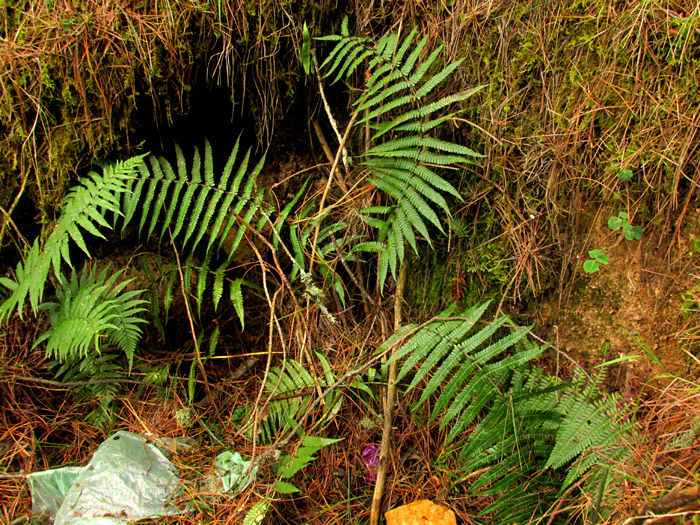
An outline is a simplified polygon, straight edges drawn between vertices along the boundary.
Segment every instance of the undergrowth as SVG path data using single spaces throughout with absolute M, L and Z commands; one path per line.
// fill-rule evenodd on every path
M 451 489 L 468 483 L 467 499 L 459 502 L 461 515 L 501 523 L 600 521 L 621 518 L 639 427 L 627 402 L 581 371 L 564 380 L 542 364 L 547 347 L 534 344 L 528 329 L 514 328 L 505 316 L 483 319 L 489 307 L 473 288 L 487 280 L 500 288 L 501 301 L 543 291 L 553 246 L 565 252 L 561 222 L 577 221 L 577 203 L 588 196 L 621 201 L 627 226 L 646 219 L 635 215 L 645 199 L 656 199 L 659 213 L 678 209 L 690 148 L 680 152 L 671 178 L 664 160 L 686 136 L 683 126 L 673 125 L 669 134 L 679 140 L 656 156 L 632 145 L 637 126 L 623 131 L 611 113 L 626 111 L 625 89 L 605 91 L 575 66 L 568 75 L 546 68 L 532 29 L 552 15 L 562 36 L 552 57 L 595 64 L 612 84 L 643 78 L 647 58 L 632 72 L 616 50 L 613 65 L 603 52 L 598 36 L 593 16 L 613 18 L 614 4 L 574 7 L 577 17 L 553 16 L 550 5 L 492 3 L 491 9 L 453 23 L 456 36 L 473 27 L 493 49 L 464 54 L 465 42 L 445 37 L 435 46 L 435 34 L 402 27 L 376 38 L 352 29 L 346 17 L 338 34 L 313 41 L 325 57 L 317 69 L 307 34 L 306 63 L 320 97 L 335 82 L 345 81 L 349 100 L 343 133 L 337 130 L 339 146 L 320 182 L 301 181 L 290 194 L 258 184 L 265 160 L 234 143 L 222 171 L 216 172 L 211 144 L 187 153 L 176 145 L 174 159 L 149 154 L 104 164 L 77 183 L 61 201 L 59 217 L 22 250 L 22 261 L 4 278 L 0 320 L 9 331 L 31 311 L 37 331 L 25 337 L 55 363 L 56 378 L 25 376 L 13 368 L 6 373 L 40 384 L 74 388 L 91 411 L 80 421 L 108 431 L 132 408 L 118 399 L 125 386 L 157 390 L 160 405 L 179 408 L 168 415 L 171 432 L 196 429 L 217 448 L 237 447 L 249 453 L 259 472 L 254 491 L 234 496 L 239 521 L 254 523 L 275 515 L 288 522 L 302 522 L 323 515 L 340 520 L 338 508 L 299 511 L 291 495 L 303 486 L 311 495 L 338 484 L 346 519 L 366 517 L 366 509 L 352 501 L 367 488 L 349 451 L 376 439 L 386 415 L 377 405 L 393 364 L 398 366 L 399 401 L 407 412 L 427 415 L 417 434 L 438 433 L 430 449 L 407 455 L 420 458 L 427 473 L 437 464 L 449 464 Z M 435 300 L 424 312 L 427 318 L 443 302 L 461 303 L 422 323 L 390 329 L 390 313 L 384 302 L 392 293 L 399 312 L 405 296 L 393 286 L 401 270 L 438 244 L 461 248 L 457 272 L 445 269 L 443 289 L 429 288 Z M 126 276 L 129 270 L 87 261 L 94 242 L 128 234 L 174 261 L 167 276 L 159 263 L 144 262 L 144 282 Z M 183 15 L 215 16 L 225 45 L 221 60 L 233 49 L 231 25 L 244 21 L 218 4 L 201 13 L 188 3 Z M 165 359 L 153 348 L 166 342 L 175 296 L 180 310 L 176 319 L 191 340 Z M 680 78 L 691 68 L 679 44 L 651 39 L 643 43 L 651 53 L 662 49 Z M 634 168 L 657 193 L 634 180 L 622 190 L 598 163 L 614 163 L 617 174 Z M 664 14 L 644 6 L 626 6 L 616 23 L 623 25 L 641 17 L 657 25 Z M 534 97 L 550 88 L 529 78 L 544 71 L 570 95 Z M 525 34 L 501 34 L 492 18 L 527 21 Z M 496 72 L 473 83 L 463 79 L 478 58 Z M 570 154 L 596 173 L 584 180 L 561 162 Z M 498 125 L 517 135 L 515 161 L 497 135 Z M 668 104 L 655 117 L 687 119 L 685 104 Z M 195 495 L 190 502 L 200 518 L 214 518 L 217 510 Z M 17 198 L 2 217 L 6 229 L 31 169 L 24 166 Z M 525 132 L 532 127 L 562 136 L 556 156 L 546 136 Z M 571 273 L 575 251 L 568 250 L 561 262 L 561 282 Z M 12 15 L 13 44 L 19 44 L 18 8 L 1 7 Z M 325 118 L 337 128 L 337 109 L 324 104 Z M 563 180 L 575 181 L 565 196 L 555 195 Z M 601 160 L 581 153 L 581 142 L 600 153 Z M 277 47 L 268 33 L 256 51 Z M 241 366 L 217 367 L 214 362 L 235 359 Z M 159 426 L 131 413 L 146 430 Z M 103 86 L 95 76 L 93 90 L 76 93 L 83 98 Z M 503 104 L 498 104 L 497 83 L 505 83 Z M 338 477 L 321 485 L 321 469 Z M 88 16 L 76 8 L 72 25 Z M 167 47 L 173 34 L 156 34 Z M 395 456 L 394 469 L 404 469 L 402 457 Z M 525 106 L 536 98 L 548 107 Z M 263 4 L 249 7 L 261 15 Z

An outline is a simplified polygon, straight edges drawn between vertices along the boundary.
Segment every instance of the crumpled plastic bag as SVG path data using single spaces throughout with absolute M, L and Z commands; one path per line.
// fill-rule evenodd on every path
M 182 513 L 181 509 L 168 502 L 177 496 L 180 481 L 175 468 L 161 449 L 140 435 L 125 431 L 119 431 L 101 444 L 86 467 L 68 467 L 29 474 L 27 478 L 33 499 L 33 513 L 46 514 L 54 518 L 54 525 L 95 525 L 120 523 Z
M 241 454 L 237 452 L 233 453 L 229 451 L 225 451 L 217 456 L 215 460 L 213 473 L 209 479 L 209 483 L 210 490 L 216 493 L 233 494 L 241 492 L 247 488 L 256 476 L 258 470 L 258 466 L 251 466 L 253 462 L 243 460 Z

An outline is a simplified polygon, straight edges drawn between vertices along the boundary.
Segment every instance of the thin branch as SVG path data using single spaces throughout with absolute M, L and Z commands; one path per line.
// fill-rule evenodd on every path
M 323 84 L 320 75 L 317 61 L 314 50 L 311 54 L 314 65 L 314 69 L 316 73 L 320 93 L 327 116 L 336 135 L 340 145 L 339 148 L 342 153 L 343 164 L 347 173 L 350 171 L 347 151 L 344 146 L 345 142 L 345 137 L 342 137 L 338 128 L 337 123 L 333 117 L 323 89 Z
M 380 458 L 376 482 L 371 506 L 370 525 L 377 525 L 378 523 L 389 460 L 394 409 L 396 393 L 397 359 L 391 359 L 386 397 L 384 405 L 383 424 L 383 433 L 380 448 Z M 408 265 L 406 260 L 400 269 L 394 301 L 394 331 L 398 330 L 402 323 L 402 305 Z M 395 352 L 392 351 L 392 358 Z

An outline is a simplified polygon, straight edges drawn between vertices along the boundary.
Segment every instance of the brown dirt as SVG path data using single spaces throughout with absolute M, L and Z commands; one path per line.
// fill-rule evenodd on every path
M 590 235 L 610 258 L 609 264 L 593 274 L 585 274 L 581 268 L 575 280 L 561 298 L 545 301 L 540 307 L 535 325 L 540 330 L 545 330 L 544 337 L 566 352 L 592 372 L 602 363 L 625 356 L 641 356 L 614 366 L 609 372 L 608 381 L 611 387 L 630 389 L 630 381 L 644 383 L 661 375 L 685 376 L 699 364 L 689 341 L 693 325 L 698 323 L 686 307 L 693 290 L 697 291 L 700 261 L 695 232 L 699 231 L 700 209 L 695 209 L 685 220 L 680 234 L 662 236 L 647 227 L 641 241 L 628 241 L 618 232 L 612 232 L 604 223 Z

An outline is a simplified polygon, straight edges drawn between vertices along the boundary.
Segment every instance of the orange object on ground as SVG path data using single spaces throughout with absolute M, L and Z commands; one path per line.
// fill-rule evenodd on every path
M 456 525 L 456 518 L 453 511 L 439 505 L 435 504 L 429 500 L 420 500 L 393 509 L 385 513 L 385 517 L 388 525 Z

